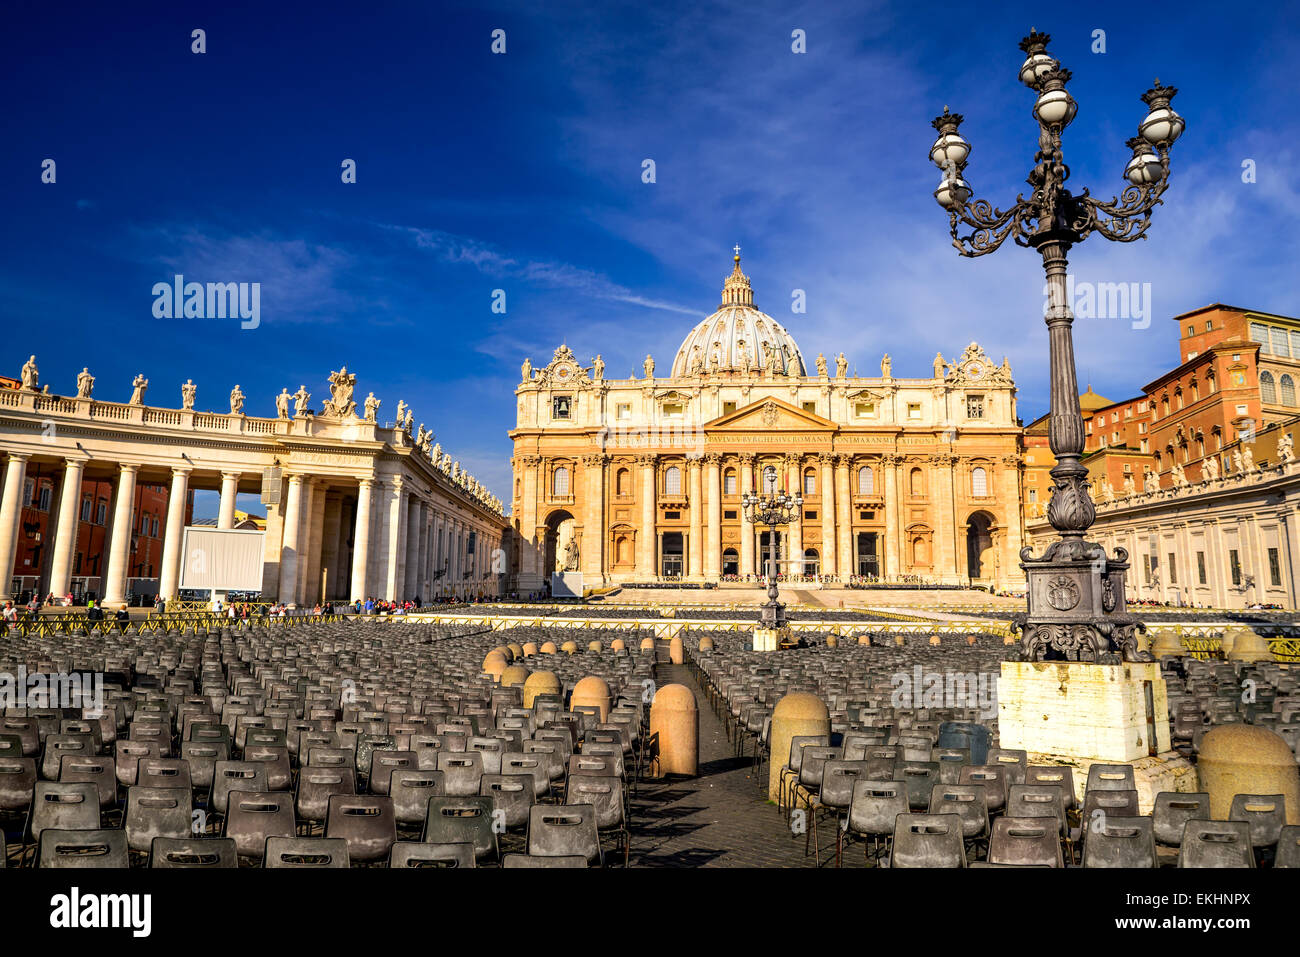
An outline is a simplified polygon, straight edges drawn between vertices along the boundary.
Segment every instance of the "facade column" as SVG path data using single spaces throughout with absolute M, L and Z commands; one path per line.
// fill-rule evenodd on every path
M 930 456 L 929 462 L 935 508 L 935 539 L 932 552 L 933 566 L 940 583 L 959 583 L 960 572 L 957 548 L 958 526 L 962 524 L 955 511 L 955 456 L 947 452 L 941 452 Z M 944 535 L 945 527 L 949 533 Z
M 64 480 L 60 499 L 58 517 L 51 568 L 49 592 L 60 598 L 69 593 L 72 567 L 76 545 L 80 514 L 80 496 L 84 464 L 82 460 L 68 459 L 65 464 Z
M 340 560 L 341 552 L 339 548 L 340 529 L 343 524 L 341 518 L 343 502 L 338 492 L 324 495 L 324 507 L 321 530 L 322 538 L 320 563 L 322 571 L 320 600 L 324 602 L 334 599 L 338 592 L 338 585 L 340 578 Z
M 722 531 L 721 526 L 721 498 L 722 494 L 720 476 L 721 455 L 717 452 L 705 453 L 705 462 L 707 494 L 707 532 L 705 541 L 704 572 L 705 578 L 716 582 L 721 576 Z
M 294 608 L 297 604 L 297 591 L 298 571 L 301 559 L 300 547 L 302 524 L 302 504 L 304 477 L 300 474 L 290 474 L 288 478 L 288 490 L 284 518 L 283 536 L 280 553 L 280 579 L 277 600 Z
M 522 592 L 540 591 L 546 571 L 542 568 L 544 543 L 535 535 L 539 521 L 539 479 L 543 458 L 537 454 L 522 457 L 523 477 L 519 507 L 514 515 L 519 539 L 519 587 Z
M 695 452 L 688 455 L 687 462 L 689 473 L 689 505 L 690 529 L 688 577 L 697 580 L 703 577 L 703 503 L 701 465 L 701 453 Z
M 417 577 L 415 590 L 423 603 L 427 603 L 429 594 L 429 504 L 421 499 L 418 510 Z
M 604 556 L 605 551 L 606 523 L 605 519 L 606 463 L 609 457 L 602 453 L 583 456 L 584 480 L 585 486 L 583 516 L 584 531 L 580 557 L 580 568 L 583 574 L 584 587 L 603 585 L 605 579 Z
M 802 535 L 803 508 L 801 506 L 793 512 L 789 527 L 786 572 L 792 575 L 804 573 L 804 551 Z M 803 490 L 801 457 L 797 454 L 789 454 L 785 460 L 786 470 L 789 477 L 787 486 L 793 496 L 802 496 Z
M 353 551 L 351 593 L 353 600 L 359 599 L 364 602 L 368 596 L 367 590 L 369 561 L 373 481 L 371 478 L 362 478 L 359 483 L 355 529 L 353 539 Z
M 236 507 L 236 499 L 241 473 L 232 471 L 222 471 L 221 476 L 221 486 L 219 511 L 217 529 L 232 529 L 234 525 L 234 519 Z
M 830 453 L 819 453 L 818 458 L 820 469 L 818 480 L 818 490 L 820 494 L 821 542 L 821 553 L 819 569 L 822 575 L 834 575 L 838 566 L 836 559 L 836 494 L 833 464 L 834 456 Z
M 103 604 L 110 608 L 120 608 L 128 605 L 127 584 L 134 519 L 135 488 L 138 466 L 131 464 L 121 464 L 120 468 L 108 567 L 103 589 L 104 593 Z
M 854 538 L 852 530 L 854 516 L 851 495 L 850 455 L 838 453 L 835 457 L 835 477 L 837 557 L 837 572 L 842 581 L 847 582 L 856 571 L 854 564 Z
M 173 468 L 171 485 L 168 501 L 163 554 L 160 571 L 160 594 L 166 601 L 178 596 L 181 566 L 183 558 L 184 516 L 188 495 L 188 480 L 191 470 L 183 468 Z
M 7 600 L 13 597 L 11 586 L 16 555 L 22 504 L 22 493 L 25 481 L 25 471 L 28 458 L 26 454 L 11 454 L 8 457 L 3 495 L 0 505 L 0 600 Z
M 1021 472 L 1024 466 L 1020 455 L 1010 454 L 1003 457 L 1001 475 L 1001 497 L 1004 516 L 1003 556 L 1001 568 L 1001 581 L 997 584 L 1002 587 L 1013 578 L 1019 579 L 1023 573 L 1019 570 L 1020 552 L 1023 541 L 1023 510 L 1020 506 L 1022 485 Z
M 657 485 L 656 458 L 652 453 L 637 456 L 636 463 L 641 469 L 641 527 L 638 532 L 636 566 L 638 577 L 644 581 L 654 580 L 658 573 L 656 562 L 656 523 L 657 507 L 656 503 Z
M 748 520 L 744 519 L 742 511 L 740 570 L 742 576 L 752 576 L 756 575 L 755 558 L 755 543 L 756 529 Z M 754 453 L 742 453 L 739 457 L 740 489 L 742 496 L 752 493 L 754 489 L 754 469 L 755 457 Z
M 898 480 L 899 468 L 899 456 L 887 453 L 880 458 L 882 490 L 884 494 L 884 507 L 886 523 L 884 547 L 878 547 L 881 577 L 900 575 L 903 570 L 900 563 L 900 553 L 899 542 L 902 532 L 899 525 L 902 491 Z

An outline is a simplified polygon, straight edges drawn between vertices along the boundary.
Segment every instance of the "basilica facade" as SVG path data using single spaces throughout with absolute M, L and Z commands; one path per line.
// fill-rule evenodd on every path
M 647 354 L 641 378 L 607 379 L 600 355 L 585 366 L 562 344 L 545 366 L 523 363 L 513 440 L 513 577 L 521 591 L 541 590 L 553 571 L 580 571 L 585 589 L 620 583 L 668 581 L 710 582 L 763 575 L 771 558 L 783 574 L 847 581 L 856 579 L 1020 587 L 1022 432 L 1016 416 L 1016 390 L 1008 363 L 993 363 L 974 342 L 952 361 L 936 355 L 929 377 L 897 377 L 886 354 L 878 377 L 850 376 L 844 354 L 808 363 L 790 332 L 754 305 L 753 290 L 737 256 L 717 310 L 689 331 L 667 370 Z M 747 521 L 742 495 L 780 491 L 802 495 L 802 506 L 776 530 Z

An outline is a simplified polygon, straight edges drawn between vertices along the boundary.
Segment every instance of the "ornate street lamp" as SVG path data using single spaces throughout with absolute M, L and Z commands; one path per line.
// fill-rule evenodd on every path
M 1129 242 L 1144 237 L 1154 208 L 1169 184 L 1169 149 L 1183 131 L 1184 121 L 1169 105 L 1177 90 L 1156 83 L 1141 97 L 1150 110 L 1128 145 L 1133 153 L 1123 172 L 1129 184 L 1118 197 L 1105 201 L 1091 197 L 1086 188 L 1077 196 L 1064 187 L 1070 171 L 1063 161 L 1061 135 L 1078 110 L 1065 86 L 1072 74 L 1045 50 L 1051 36 L 1033 31 L 1019 45 L 1026 55 L 1018 78 L 1038 95 L 1032 112 L 1040 128 L 1036 163 L 1027 180 L 1033 191 L 1003 212 L 984 200 L 971 201 L 972 189 L 962 176 L 972 147 L 957 131 L 963 117 L 947 110 L 932 122 L 939 135 L 930 151 L 931 160 L 945 172 L 934 198 L 948 211 L 953 245 L 962 256 L 975 257 L 994 252 L 1009 235 L 1016 244 L 1038 250 L 1045 266 L 1049 298 L 1045 318 L 1049 332 L 1050 368 L 1049 444 L 1058 464 L 1051 470 L 1054 486 L 1046 515 L 1061 537 L 1035 559 L 1029 546 L 1020 551 L 1029 586 L 1028 614 L 1021 624 L 1023 658 L 1108 661 L 1148 661 L 1152 658 L 1138 649 L 1136 632 L 1145 627 L 1127 614 L 1125 596 L 1128 551 L 1118 547 L 1112 559 L 1101 545 L 1083 538 L 1096 516 L 1088 489 L 1087 468 L 1081 464 L 1085 432 L 1079 405 L 1071 329 L 1073 317 L 1067 298 L 1067 252 L 1094 232 L 1114 241 Z M 959 235 L 959 223 L 971 228 L 969 235 Z
M 802 506 L 803 500 L 798 494 L 790 496 L 783 490 L 772 494 L 761 496 L 751 492 L 743 493 L 741 501 L 745 519 L 755 525 L 764 524 L 769 526 L 769 559 L 767 564 L 768 600 L 761 607 L 759 626 L 766 629 L 780 629 L 786 626 L 785 605 L 778 601 L 776 546 L 776 530 L 779 525 L 788 524 Z

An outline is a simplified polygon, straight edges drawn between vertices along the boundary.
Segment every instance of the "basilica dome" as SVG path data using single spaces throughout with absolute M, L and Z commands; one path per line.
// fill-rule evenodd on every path
M 791 336 L 776 320 L 754 307 L 750 279 L 740 271 L 740 257 L 737 252 L 733 271 L 724 282 L 722 302 L 718 310 L 700 323 L 687 335 L 673 361 L 672 376 L 679 377 L 715 372 L 758 373 L 772 367 L 775 375 L 807 375 L 800 350 Z

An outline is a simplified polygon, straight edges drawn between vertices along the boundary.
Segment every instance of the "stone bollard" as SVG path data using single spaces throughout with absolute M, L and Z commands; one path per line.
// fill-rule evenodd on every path
M 545 641 L 538 651 L 542 654 L 556 654 L 558 649 L 553 641 Z
M 654 653 L 655 645 L 655 640 L 651 637 L 646 637 L 640 640 L 639 649 L 642 652 L 647 652 Z
M 671 663 L 677 665 L 683 664 L 684 660 L 684 651 L 681 636 L 676 636 L 671 639 L 670 643 L 669 658 Z
M 576 642 L 572 640 L 566 640 L 560 647 L 560 651 L 566 654 L 571 655 L 578 653 L 578 646 Z
M 1279 734 L 1260 726 L 1237 724 L 1214 726 L 1204 734 L 1197 758 L 1197 772 L 1201 790 L 1210 795 L 1210 817 L 1215 820 L 1228 820 L 1233 797 L 1238 794 L 1283 794 L 1285 799 L 1287 824 L 1300 824 L 1300 774 L 1294 753 Z
M 1166 656 L 1181 657 L 1187 653 L 1175 631 L 1162 630 L 1156 634 L 1152 643 L 1151 652 L 1157 660 Z
M 519 686 L 523 686 L 529 676 L 529 670 L 521 665 L 508 665 L 501 673 L 498 682 L 501 687 L 506 688 Z
M 658 778 L 670 774 L 694 776 L 698 773 L 698 708 L 693 693 L 685 685 L 669 684 L 657 690 L 650 707 L 650 734 L 658 737 L 658 757 L 652 768 L 652 777 Z
M 494 648 L 488 653 L 495 652 L 500 653 L 508 663 L 512 661 L 514 657 L 512 650 L 506 646 L 502 645 Z
M 591 640 L 588 644 L 588 651 L 598 653 L 603 650 L 603 646 L 601 640 Z
M 607 720 L 611 702 L 611 695 L 607 683 L 602 679 L 596 676 L 588 676 L 579 680 L 572 691 L 570 698 L 570 711 L 579 706 L 594 706 L 599 707 L 601 723 Z
M 770 729 L 770 750 L 768 796 L 770 801 L 777 803 L 781 770 L 788 762 L 792 737 L 807 735 L 828 735 L 830 730 L 829 712 L 825 703 L 814 695 L 804 692 L 792 692 L 782 697 L 773 710 Z
M 714 650 L 715 646 L 714 640 L 710 636 L 705 636 L 700 639 L 698 646 L 698 650 L 701 652 L 711 652 Z
M 494 649 L 486 655 L 482 664 L 482 672 L 491 675 L 494 682 L 499 682 L 501 676 L 507 667 L 507 662 L 505 656 L 498 650 Z
M 622 638 L 616 639 L 611 642 L 610 650 L 617 653 L 623 653 L 626 649 L 626 643 Z
M 832 634 L 827 636 L 826 641 L 826 646 L 829 648 L 836 648 L 838 645 L 838 636 Z
M 531 657 L 538 654 L 538 646 L 533 642 L 527 642 L 522 646 L 522 650 L 524 657 Z
M 1237 634 L 1230 651 L 1225 655 L 1229 661 L 1255 662 L 1276 660 L 1266 639 L 1248 627 L 1236 628 Z
M 506 646 L 512 656 L 512 660 L 516 661 L 523 657 L 524 655 L 523 647 L 517 643 L 511 643 Z
M 563 689 L 561 681 L 554 673 L 547 671 L 539 671 L 529 674 L 523 685 L 523 708 L 532 708 L 536 697 L 543 694 L 549 694 L 562 695 Z

